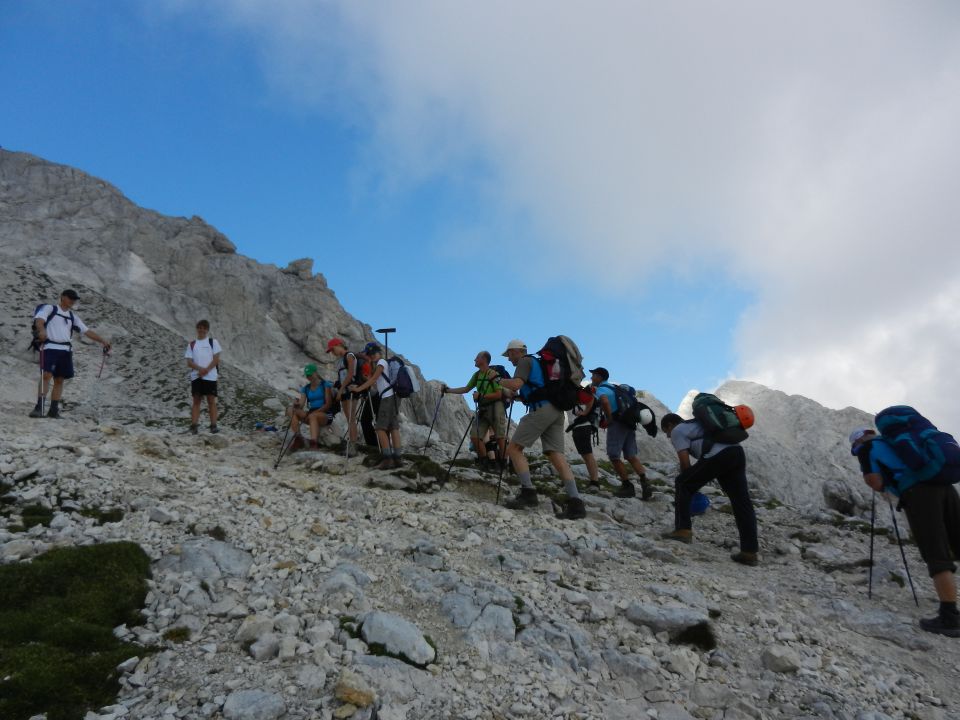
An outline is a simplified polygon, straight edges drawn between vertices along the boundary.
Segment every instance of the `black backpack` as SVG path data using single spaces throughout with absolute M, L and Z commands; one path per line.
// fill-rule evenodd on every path
M 635 428 L 637 425 L 641 425 L 650 437 L 655 437 L 658 431 L 655 414 L 651 408 L 638 400 L 636 389 L 627 384 L 614 385 L 610 383 L 602 383 L 602 385 L 613 390 L 617 403 L 617 409 L 614 413 L 614 419 Z M 645 409 L 649 412 L 652 418 L 647 424 L 642 424 L 642 413 Z
M 537 353 L 537 362 L 539 362 L 543 377 L 543 385 L 537 388 L 524 399 L 527 404 L 546 400 L 562 411 L 572 410 L 579 402 L 578 397 L 581 388 L 580 384 L 585 375 L 582 365 L 582 356 L 576 344 L 567 336 L 560 335 L 549 338 L 543 347 Z
M 31 349 L 35 352 L 41 351 L 41 346 L 38 333 L 35 322 L 37 313 L 49 303 L 42 303 L 36 306 L 32 315 L 30 324 L 32 339 L 27 349 Z M 45 326 L 55 315 L 59 314 L 59 308 L 56 304 L 52 304 L 52 309 L 44 319 Z M 71 309 L 68 313 L 70 325 L 70 331 L 71 337 L 74 332 L 79 332 L 76 327 L 74 314 Z M 71 345 L 68 341 L 67 343 L 60 343 L 61 344 Z

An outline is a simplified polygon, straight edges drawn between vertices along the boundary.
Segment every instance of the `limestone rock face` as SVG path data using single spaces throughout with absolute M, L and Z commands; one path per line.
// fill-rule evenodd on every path
M 350 315 L 340 304 L 321 273 L 314 273 L 312 259 L 294 260 L 284 270 L 237 254 L 235 246 L 221 233 L 198 217 L 171 217 L 137 206 L 111 184 L 70 167 L 55 164 L 34 156 L 0 149 L 0 259 L 8 266 L 26 263 L 54 278 L 54 286 L 83 286 L 115 301 L 180 336 L 191 339 L 196 320 L 209 318 L 213 334 L 225 348 L 224 360 L 282 391 L 301 379 L 297 371 L 309 360 L 317 363 L 326 377 L 333 376 L 333 357 L 325 352 L 330 337 L 342 337 L 352 348 L 374 339 L 371 328 Z M 448 399 L 442 411 L 445 420 L 434 431 L 452 442 L 466 422 L 466 404 Z M 404 415 L 414 423 L 430 422 L 434 406 L 422 394 L 405 404 Z M 35 304 L 56 298 L 37 298 Z

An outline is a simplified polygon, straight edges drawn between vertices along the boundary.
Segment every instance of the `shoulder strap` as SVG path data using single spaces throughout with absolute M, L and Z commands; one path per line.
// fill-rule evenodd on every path
M 196 340 L 191 340 L 189 344 L 190 350 L 193 351 L 195 347 Z

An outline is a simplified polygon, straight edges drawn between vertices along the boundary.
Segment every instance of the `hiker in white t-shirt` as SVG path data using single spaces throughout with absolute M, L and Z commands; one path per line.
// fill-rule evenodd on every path
M 74 371 L 71 340 L 74 332 L 86 336 L 102 345 L 106 354 L 112 348 L 111 344 L 86 326 L 83 321 L 71 310 L 80 298 L 74 289 L 67 289 L 62 292 L 58 305 L 43 305 L 37 308 L 34 317 L 35 346 L 40 352 L 42 379 L 35 408 L 28 414 L 33 418 L 43 417 L 43 404 L 52 379 L 53 385 L 49 412 L 45 417 L 57 419 L 61 418 L 60 409 L 64 380 L 74 377 Z
M 399 422 L 400 416 L 399 412 L 400 398 L 396 394 L 390 382 L 388 361 L 383 358 L 380 346 L 371 342 L 366 345 L 363 352 L 373 365 L 374 369 L 369 379 L 361 384 L 348 386 L 351 392 L 359 394 L 367 391 L 374 384 L 379 394 L 380 402 L 376 417 L 375 427 L 382 454 L 381 461 L 375 468 L 380 469 L 390 469 L 402 467 Z
M 197 321 L 196 328 L 197 338 L 188 344 L 184 355 L 187 365 L 191 370 L 190 375 L 192 400 L 190 432 L 197 435 L 202 399 L 206 396 L 210 422 L 210 433 L 219 433 L 217 422 L 218 417 L 217 402 L 218 389 L 217 384 L 221 347 L 217 340 L 209 336 L 210 323 L 205 319 Z

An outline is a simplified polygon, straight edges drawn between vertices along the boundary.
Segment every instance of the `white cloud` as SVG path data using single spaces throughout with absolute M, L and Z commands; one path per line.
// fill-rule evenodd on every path
M 323 109 L 348 113 L 371 132 L 370 163 L 386 189 L 449 173 L 460 176 L 483 163 L 483 190 L 503 213 L 527 216 L 543 237 L 574 249 L 588 245 L 620 260 L 610 270 L 621 284 L 640 273 L 717 263 L 731 279 L 756 292 L 757 304 L 744 315 L 736 341 L 742 375 L 837 406 L 853 404 L 869 409 L 909 400 L 960 430 L 952 400 L 960 391 L 960 374 L 952 372 L 958 344 L 960 241 L 960 5 L 953 2 L 850 1 L 845 3 L 693 2 L 360 2 L 217 0 L 221 20 L 255 37 L 269 75 L 283 92 Z

